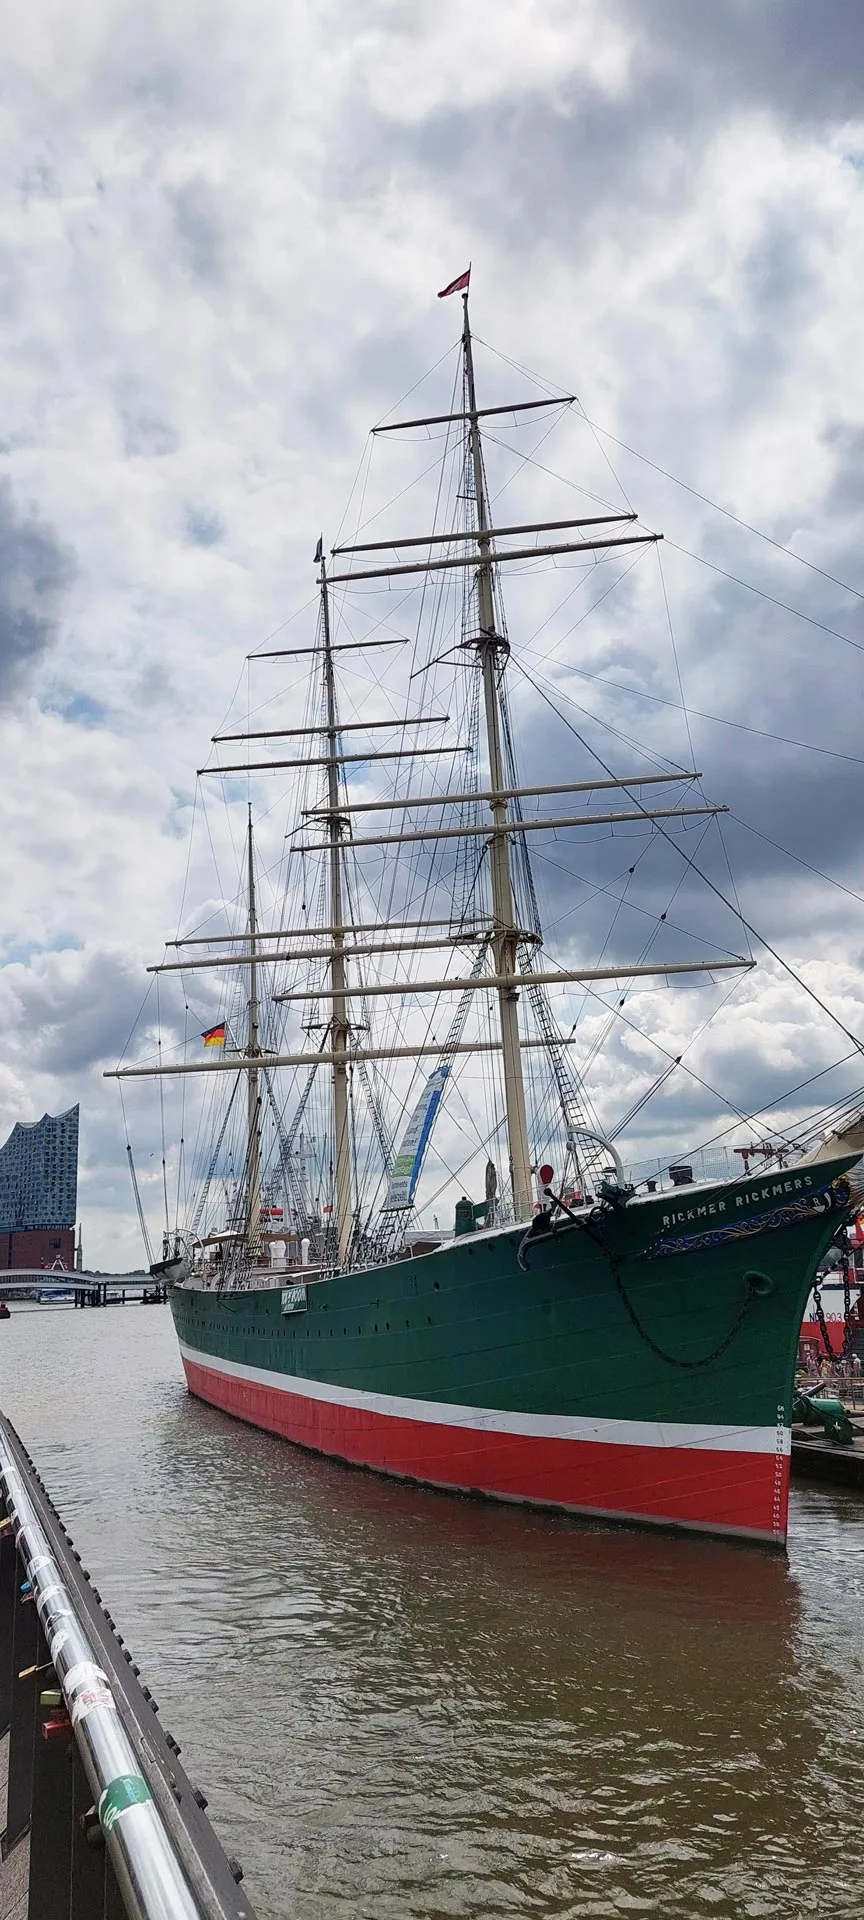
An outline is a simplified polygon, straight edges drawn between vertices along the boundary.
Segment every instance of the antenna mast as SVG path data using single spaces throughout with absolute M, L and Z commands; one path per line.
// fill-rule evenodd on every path
M 492 822 L 490 849 L 492 897 L 494 970 L 501 982 L 498 992 L 509 1150 L 515 1219 L 530 1219 L 533 1215 L 533 1197 L 518 1013 L 518 992 L 509 979 L 518 973 L 518 929 L 515 923 L 507 821 L 507 785 L 503 762 L 498 684 L 506 657 L 506 644 L 495 630 L 493 571 L 468 306 L 468 289 L 464 293 L 463 357 L 467 399 L 469 447 L 472 460 L 477 523 L 479 632 L 476 641 L 482 668 Z

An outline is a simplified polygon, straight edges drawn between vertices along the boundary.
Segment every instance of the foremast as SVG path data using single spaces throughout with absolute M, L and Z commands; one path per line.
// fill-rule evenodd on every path
M 335 1263 L 342 1266 L 348 1258 L 353 1228 L 353 1190 L 349 1126 L 348 1057 L 350 1030 L 347 1013 L 345 958 L 345 930 L 342 877 L 344 813 L 340 811 L 337 707 L 326 565 L 322 547 L 320 564 L 321 622 L 324 663 L 325 720 L 327 751 L 327 822 L 329 830 L 329 875 L 331 956 L 330 960 L 333 1141 L 336 1220 Z

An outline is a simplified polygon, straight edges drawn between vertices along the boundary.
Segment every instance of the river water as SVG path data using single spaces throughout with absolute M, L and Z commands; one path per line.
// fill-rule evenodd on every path
M 600 1528 L 401 1487 L 306 1455 L 233 1422 L 187 1397 L 168 1310 L 134 1305 L 96 1312 L 18 1306 L 0 1332 L 0 1405 L 17 1427 L 201 1787 L 224 1845 L 244 1862 L 247 1892 L 261 1919 L 333 1920 L 333 1916 L 612 1916 L 859 1916 L 864 1898 L 864 1672 L 864 1500 L 838 1491 L 794 1491 L 789 1562 L 756 1550 Z

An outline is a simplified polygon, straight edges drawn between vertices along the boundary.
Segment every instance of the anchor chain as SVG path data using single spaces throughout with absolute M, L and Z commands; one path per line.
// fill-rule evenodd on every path
M 668 1364 L 681 1370 L 693 1371 L 702 1369 L 712 1364 L 729 1348 L 739 1331 L 751 1304 L 756 1295 L 756 1286 L 751 1280 L 747 1280 L 747 1292 L 739 1312 L 730 1330 L 711 1352 L 697 1359 L 690 1360 L 672 1355 L 657 1343 L 642 1324 L 625 1289 L 616 1258 L 606 1249 L 618 1293 L 633 1325 L 642 1340 L 654 1354 Z
M 844 1312 L 843 1317 L 843 1345 L 838 1357 L 831 1342 L 821 1296 L 821 1285 L 818 1274 L 814 1280 L 813 1289 L 814 1308 L 826 1355 L 833 1365 L 839 1360 L 846 1361 L 853 1351 L 852 1333 L 853 1329 L 853 1320 L 851 1298 L 851 1265 L 848 1232 L 845 1226 L 840 1228 L 835 1236 L 834 1245 L 840 1250 L 843 1279 Z
M 852 1352 L 852 1326 L 851 1281 L 850 1277 L 851 1263 L 848 1229 L 844 1227 L 838 1230 L 836 1238 L 841 1247 L 843 1272 L 844 1322 L 844 1337 L 842 1355 L 844 1361 L 850 1357 Z
M 665 1363 L 684 1371 L 702 1370 L 718 1359 L 730 1346 L 740 1330 L 757 1290 L 756 1277 L 748 1277 L 745 1298 L 733 1324 L 727 1333 L 709 1353 L 696 1359 L 686 1359 L 672 1354 L 658 1344 L 644 1326 L 630 1298 L 621 1276 L 620 1261 L 608 1243 L 604 1229 L 603 1210 L 595 1209 L 591 1217 L 598 1230 L 592 1235 L 606 1254 L 620 1299 L 634 1328 L 646 1346 Z
M 605 1228 L 608 1210 L 596 1206 L 587 1217 L 577 1215 L 551 1195 L 577 1228 L 594 1241 L 607 1258 L 620 1299 L 635 1330 L 646 1346 L 663 1362 L 680 1370 L 695 1371 L 708 1367 L 726 1351 L 735 1339 L 758 1291 L 757 1276 L 748 1277 L 746 1296 L 731 1328 L 711 1352 L 696 1359 L 685 1359 L 672 1354 L 658 1344 L 642 1323 L 630 1298 L 621 1276 L 619 1259 L 608 1243 Z M 527 1271 L 526 1251 L 529 1241 L 554 1237 L 556 1228 L 550 1215 L 542 1215 L 537 1217 L 544 1222 L 539 1231 L 535 1220 L 523 1235 L 517 1247 L 517 1260 L 521 1268 Z
M 836 1355 L 828 1331 L 821 1295 L 821 1286 L 817 1275 L 814 1281 L 813 1290 L 814 1308 L 826 1355 L 832 1364 L 836 1361 Z

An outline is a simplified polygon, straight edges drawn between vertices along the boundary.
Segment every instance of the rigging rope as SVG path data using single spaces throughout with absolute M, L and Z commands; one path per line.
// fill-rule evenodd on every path
M 591 421 L 582 408 L 582 417 L 595 433 L 608 439 L 656 472 L 736 524 L 804 567 L 859 599 L 864 599 L 864 592 L 851 586 L 771 536 L 712 499 L 619 439 L 615 435 Z
M 193 1240 L 197 1239 L 211 1184 L 215 1174 L 233 1106 L 240 1084 L 239 1073 L 235 1080 L 223 1119 L 211 1156 L 207 1171 L 190 1225 L 190 1235 Z
M 734 905 L 710 877 L 702 871 L 675 838 L 656 820 L 653 824 L 654 831 L 660 834 L 725 907 L 737 917 L 745 930 L 754 937 L 838 1028 L 859 1052 L 864 1053 L 864 1042 L 850 1030 L 809 985 L 790 963 L 784 959 L 763 934 L 741 914 L 736 914 Z M 596 749 L 591 748 L 567 716 L 561 713 L 547 692 L 521 662 L 516 662 L 525 677 L 585 748 L 610 775 L 611 770 Z M 639 805 L 635 795 L 631 796 L 628 789 L 622 789 Z

